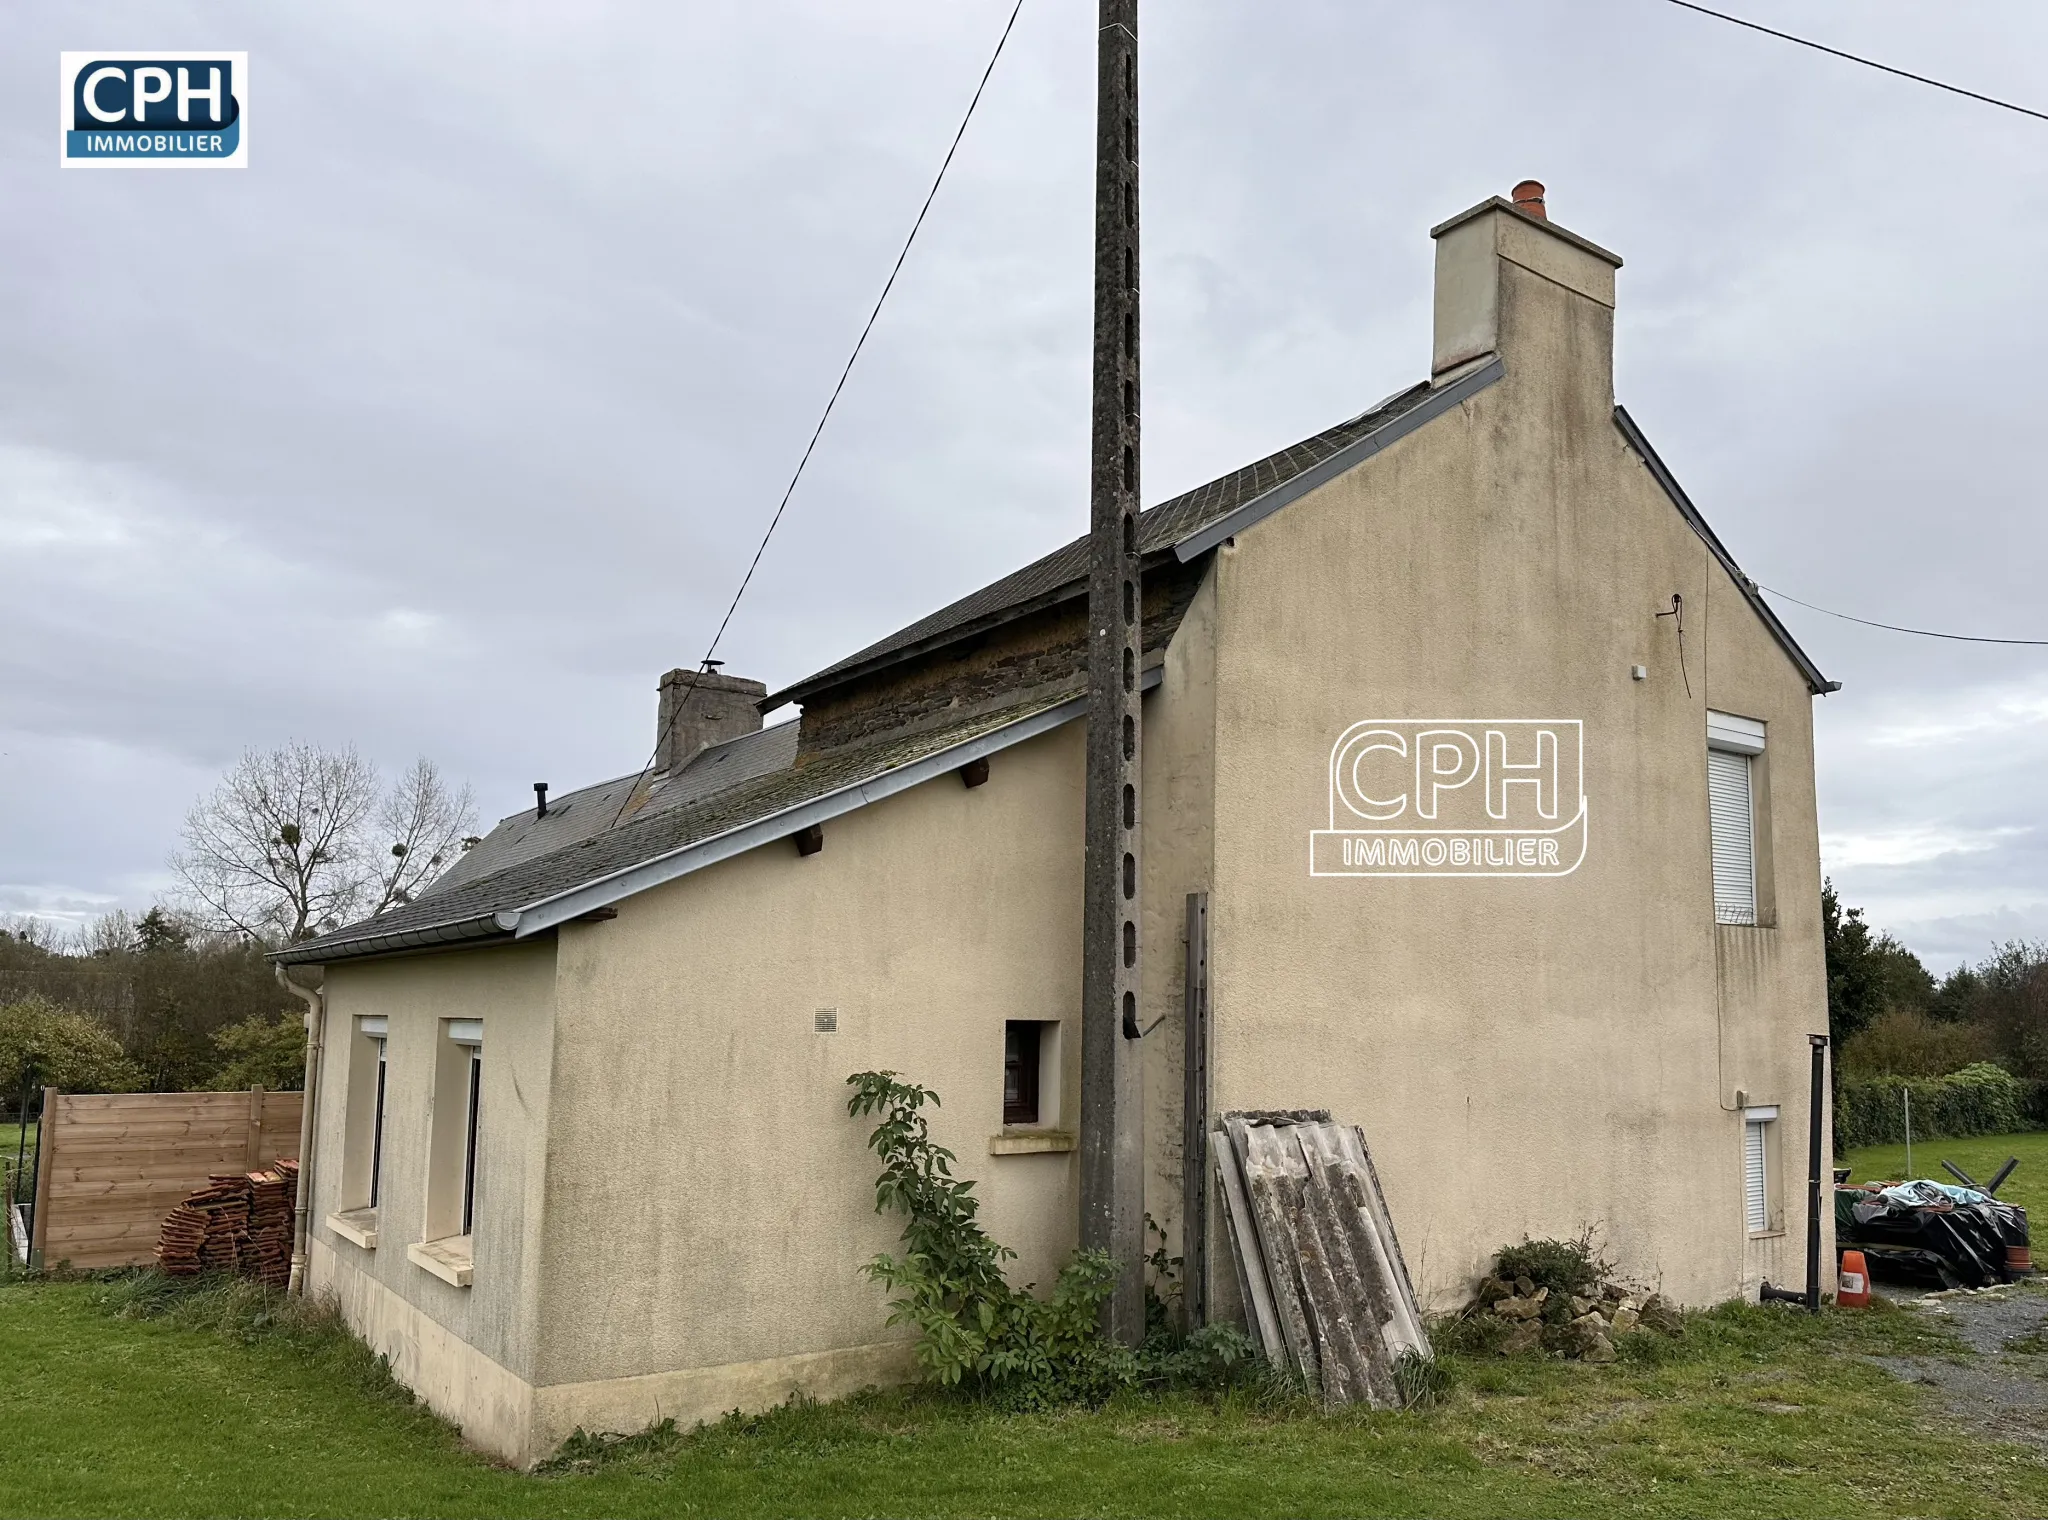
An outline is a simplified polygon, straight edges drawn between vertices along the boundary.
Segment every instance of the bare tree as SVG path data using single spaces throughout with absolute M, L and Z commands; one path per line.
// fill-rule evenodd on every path
M 386 792 L 374 767 L 349 746 L 335 752 L 296 742 L 272 751 L 246 753 L 211 795 L 196 804 L 185 821 L 185 848 L 170 861 L 206 930 L 239 932 L 268 941 L 297 941 L 409 901 L 460 854 L 475 820 L 470 788 L 451 788 L 428 759 L 418 758 Z
M 246 752 L 213 793 L 196 804 L 186 818 L 183 849 L 169 863 L 208 921 L 263 939 L 299 940 L 354 919 L 362 907 L 368 883 L 362 862 L 361 833 L 377 804 L 378 787 L 375 769 L 350 747 L 332 752 L 294 741 L 270 752 Z
M 0 918 L 0 934 L 5 934 L 22 944 L 50 954 L 61 953 L 66 936 L 54 923 L 36 916 L 11 914 Z
M 135 937 L 135 925 L 125 910 L 117 908 L 79 929 L 76 939 L 76 952 L 89 957 L 103 958 L 132 949 Z
M 379 843 L 389 842 L 376 863 L 374 914 L 409 901 L 460 854 L 475 823 L 474 799 L 468 784 L 452 791 L 429 760 L 421 756 L 398 778 L 378 807 L 375 827 Z

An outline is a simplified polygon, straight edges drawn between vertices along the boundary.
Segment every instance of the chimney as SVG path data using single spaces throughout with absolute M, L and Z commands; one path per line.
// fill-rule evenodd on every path
M 1441 376 L 1487 354 L 1501 354 L 1513 373 L 1518 362 L 1552 363 L 1568 353 L 1554 342 L 1560 324 L 1590 325 L 1608 357 L 1605 381 L 1611 400 L 1612 314 L 1619 257 L 1549 220 L 1544 185 L 1531 179 L 1514 186 L 1511 199 L 1493 197 L 1430 230 L 1436 243 L 1433 376 Z
M 711 671 L 702 673 L 679 668 L 666 673 L 660 680 L 655 772 L 662 775 L 683 768 L 704 747 L 760 730 L 763 716 L 757 704 L 768 694 L 764 684 Z

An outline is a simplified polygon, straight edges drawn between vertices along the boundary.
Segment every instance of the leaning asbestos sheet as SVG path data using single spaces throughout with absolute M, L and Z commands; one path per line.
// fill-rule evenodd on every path
M 1330 1408 L 1361 1401 L 1375 1407 L 1398 1407 L 1403 1401 L 1395 1369 L 1405 1353 L 1432 1354 L 1412 1286 L 1362 1132 L 1320 1111 L 1226 1114 L 1212 1146 L 1250 1322 L 1269 1360 L 1298 1372 Z

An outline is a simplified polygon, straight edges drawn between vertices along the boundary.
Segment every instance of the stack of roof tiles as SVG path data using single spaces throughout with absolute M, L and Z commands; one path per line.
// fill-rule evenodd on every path
M 297 1186 L 298 1163 L 283 1159 L 264 1171 L 211 1175 L 206 1185 L 191 1194 L 168 1213 L 160 1233 L 157 1257 L 161 1269 L 171 1275 L 194 1275 L 203 1271 L 230 1271 L 280 1288 L 288 1282 L 293 1213 Z

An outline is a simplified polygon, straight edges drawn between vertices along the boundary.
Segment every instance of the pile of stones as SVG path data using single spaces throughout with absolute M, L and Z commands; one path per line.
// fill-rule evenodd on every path
M 1590 1362 L 1612 1362 L 1616 1356 L 1614 1341 L 1624 1334 L 1646 1332 L 1681 1337 L 1685 1331 L 1680 1311 L 1660 1294 L 1643 1295 L 1618 1282 L 1603 1282 L 1581 1294 L 1557 1294 L 1524 1276 L 1511 1279 L 1488 1277 L 1464 1316 L 1492 1315 L 1509 1327 L 1494 1349 L 1505 1357 L 1539 1350 Z

